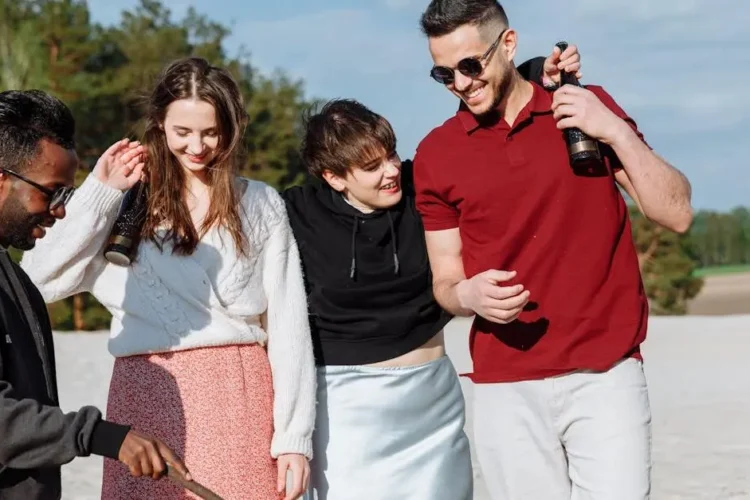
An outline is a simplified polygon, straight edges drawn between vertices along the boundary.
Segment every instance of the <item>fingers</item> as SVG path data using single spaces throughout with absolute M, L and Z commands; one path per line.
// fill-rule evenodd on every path
M 553 103 L 556 102 L 555 99 L 559 102 L 564 99 L 562 102 L 566 102 L 568 103 L 572 102 L 571 99 L 585 95 L 588 91 L 584 88 L 573 85 L 566 84 L 562 86 L 554 92 Z
M 527 290 L 519 294 L 505 299 L 497 299 L 486 297 L 483 299 L 481 305 L 483 310 L 491 313 L 498 314 L 502 312 L 514 311 L 519 308 L 521 309 L 528 303 L 530 296 L 530 292 Z
M 133 477 L 139 477 L 143 475 L 142 469 L 140 461 L 137 457 L 132 457 L 134 458 L 125 462 L 130 472 Z
M 524 286 L 520 284 L 510 286 L 505 286 L 489 285 L 484 292 L 485 296 L 491 299 L 498 300 L 504 300 L 509 298 L 514 297 L 520 294 L 524 291 Z
M 153 472 L 153 468 L 150 455 L 144 448 L 143 452 L 137 454 L 140 465 L 141 472 L 143 476 L 152 476 Z
M 530 291 L 525 291 L 518 295 L 504 300 L 492 300 L 488 302 L 487 306 L 484 310 L 482 316 L 491 321 L 502 324 L 506 324 L 515 320 L 519 317 L 530 298 Z
M 528 302 L 530 295 L 530 291 L 527 290 L 517 295 L 497 302 L 501 309 L 506 310 L 513 310 L 519 308 L 523 308 Z
M 503 282 L 508 281 L 512 279 L 517 275 L 516 271 L 489 270 L 481 273 L 484 278 L 490 283 L 495 284 L 499 282 Z
M 503 324 L 507 324 L 517 320 L 524 308 L 522 307 L 511 310 L 490 310 L 481 316 L 494 323 Z
M 569 106 L 578 107 L 583 104 L 583 96 L 577 92 L 563 91 L 567 87 L 572 87 L 569 85 L 565 85 L 556 91 L 553 96 L 551 108 L 553 112 L 562 106 Z
M 576 106 L 569 104 L 563 104 L 554 108 L 553 115 L 555 120 L 559 120 L 563 118 L 575 116 L 577 110 Z
M 579 72 L 581 66 L 580 62 L 576 62 L 568 64 L 558 68 L 561 70 L 563 70 L 567 73 L 576 73 L 576 77 Z M 559 66 L 564 64 L 566 64 L 561 62 Z
M 121 164 L 125 166 L 136 166 L 134 165 L 143 160 L 145 150 L 142 145 L 138 145 L 137 147 L 131 148 L 121 155 L 120 160 Z
M 145 163 L 138 163 L 128 177 L 134 185 L 138 180 L 145 181 Z
M 568 117 L 559 120 L 556 125 L 558 129 L 562 130 L 563 129 L 569 128 L 573 128 L 577 126 L 575 122 L 575 117 Z
M 155 445 L 151 444 L 148 448 L 148 456 L 152 470 L 150 475 L 154 479 L 158 479 L 162 477 L 166 472 L 166 464 L 162 456 L 159 452 Z
M 114 143 L 102 154 L 113 158 L 118 151 L 129 143 L 129 139 L 125 138 L 118 141 Z
M 284 457 L 279 457 L 277 461 L 277 491 L 280 493 L 284 492 L 286 488 L 286 472 L 288 468 L 288 460 Z
M 303 491 L 303 469 L 302 465 L 299 460 L 297 460 L 292 462 L 290 468 L 292 472 L 292 487 L 291 491 L 287 491 L 286 500 L 294 500 L 298 498 L 302 495 Z
M 172 450 L 162 443 L 158 441 L 157 445 L 159 454 L 169 466 L 176 470 L 179 473 L 188 481 L 192 481 L 192 477 L 183 461 L 176 455 L 172 451 Z
M 305 465 L 303 471 L 303 479 L 302 486 L 304 492 L 308 489 L 310 481 L 310 476 L 311 472 L 309 464 L 306 460 Z
M 569 65 L 580 61 L 580 55 L 577 46 L 573 45 L 569 45 L 558 57 L 558 68 L 562 70 L 566 68 Z M 554 47 L 558 50 L 560 48 Z
M 558 71 L 557 69 L 560 58 L 561 51 L 556 45 L 553 49 L 552 54 L 546 58 L 544 62 L 543 69 L 544 73 L 548 74 L 555 73 Z

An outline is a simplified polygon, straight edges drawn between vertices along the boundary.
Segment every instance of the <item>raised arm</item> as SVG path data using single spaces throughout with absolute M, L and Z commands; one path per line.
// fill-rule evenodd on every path
M 632 198 L 646 217 L 670 230 L 681 233 L 687 231 L 692 223 L 691 188 L 689 181 L 682 173 L 659 156 L 645 143 L 634 122 L 615 102 L 609 94 L 597 87 L 587 89 L 565 85 L 555 92 L 553 107 L 559 128 L 577 127 L 611 148 L 610 160 L 616 180 Z
M 96 277 L 106 263 L 102 250 L 115 219 L 125 190 L 132 186 L 140 177 L 144 164 L 139 156 L 143 152 L 138 146 L 132 147 L 128 141 L 118 141 L 103 154 L 94 170 L 76 191 L 66 207 L 66 217 L 49 229 L 45 237 L 37 241 L 35 248 L 24 253 L 21 265 L 41 292 L 46 302 L 53 302 L 84 291 L 90 291 Z

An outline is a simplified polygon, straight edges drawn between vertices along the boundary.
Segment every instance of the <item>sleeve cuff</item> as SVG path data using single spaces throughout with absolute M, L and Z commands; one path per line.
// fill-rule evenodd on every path
M 113 212 L 118 209 L 124 195 L 120 190 L 108 186 L 97 179 L 93 174 L 89 174 L 86 179 L 76 191 L 71 200 L 71 203 L 77 203 L 84 207 L 88 211 L 93 211 L 98 214 L 108 214 Z
M 117 460 L 119 456 L 119 452 L 123 442 L 131 427 L 114 423 L 104 420 L 100 420 L 94 428 L 91 439 L 90 450 L 92 454 L 101 456 Z
M 295 435 L 275 433 L 272 440 L 271 449 L 271 454 L 273 458 L 278 458 L 279 455 L 288 454 L 301 454 L 308 458 L 308 460 L 312 460 L 313 456 L 312 443 L 311 437 L 304 437 Z
M 425 220 L 423 217 L 423 225 L 426 231 L 437 231 L 458 228 L 459 224 L 457 220 Z

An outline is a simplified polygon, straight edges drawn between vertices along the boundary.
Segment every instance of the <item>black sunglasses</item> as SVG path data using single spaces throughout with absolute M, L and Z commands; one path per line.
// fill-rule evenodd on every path
M 495 41 L 487 50 L 483 55 L 470 57 L 465 58 L 459 61 L 455 69 L 444 66 L 434 66 L 430 72 L 430 76 L 437 82 L 444 85 L 448 85 L 454 82 L 456 69 L 464 75 L 471 78 L 475 78 L 482 74 L 484 70 L 484 63 L 498 45 L 504 34 L 507 32 L 508 28 L 505 28 L 500 34 Z
M 5 172 L 34 187 L 44 193 L 49 199 L 49 211 L 53 211 L 67 203 L 75 191 L 75 187 L 65 186 L 59 187 L 53 190 L 45 187 L 7 168 L 0 168 L 0 171 Z

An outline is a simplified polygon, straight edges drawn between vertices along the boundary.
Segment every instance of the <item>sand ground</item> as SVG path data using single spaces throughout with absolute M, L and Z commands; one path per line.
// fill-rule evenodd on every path
M 713 276 L 707 278 L 700 294 L 689 304 L 689 314 L 694 315 L 750 314 L 750 273 Z
M 653 415 L 653 498 L 657 500 L 710 500 L 750 498 L 750 434 L 747 429 L 750 415 L 750 316 L 711 317 L 653 318 L 650 322 L 649 337 L 644 348 Z M 94 404 L 104 409 L 112 362 L 106 351 L 106 334 L 63 334 L 56 337 L 62 402 L 65 409 L 74 409 L 86 404 Z M 98 498 L 101 472 L 101 459 L 92 457 L 75 461 L 63 469 L 64 499 L 89 500 Z M 468 320 L 456 320 L 450 324 L 446 335 L 449 353 L 459 373 L 471 369 L 467 346 Z M 471 437 L 472 397 L 471 383 L 463 378 L 462 385 L 467 402 L 468 416 L 467 430 Z M 475 467 L 476 485 L 475 500 L 489 500 L 483 484 L 481 471 Z

